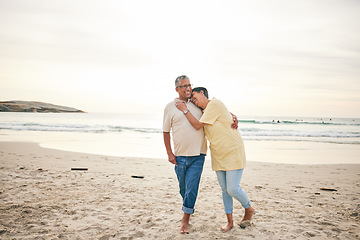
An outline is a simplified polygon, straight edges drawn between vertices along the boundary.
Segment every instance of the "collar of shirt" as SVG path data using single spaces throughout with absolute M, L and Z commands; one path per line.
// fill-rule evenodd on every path
M 187 100 L 187 102 L 179 99 L 180 98 L 175 98 L 174 100 L 175 102 L 180 101 L 185 103 L 189 103 L 190 101 L 190 99 Z

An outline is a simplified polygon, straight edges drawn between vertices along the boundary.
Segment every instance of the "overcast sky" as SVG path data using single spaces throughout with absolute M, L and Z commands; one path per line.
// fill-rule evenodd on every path
M 360 117 L 360 0 L 276 0 L 248 1 L 232 0 L 210 1 L 130 0 L 124 1 L 56 0 L 0 0 L 0 100 L 34 100 L 74 107 L 90 112 L 149 112 L 162 114 L 166 104 L 177 96 L 173 82 L 178 75 L 187 74 L 194 86 L 208 87 L 210 97 L 216 97 L 224 102 L 230 111 L 240 116 L 305 116 L 328 117 Z

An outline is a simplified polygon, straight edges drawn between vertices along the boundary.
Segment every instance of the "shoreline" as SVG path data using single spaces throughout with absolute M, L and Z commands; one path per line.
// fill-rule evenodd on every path
M 1 201 L 0 235 L 2 239 L 18 239 L 31 238 L 48 239 L 52 238 L 75 239 L 215 239 L 233 238 L 256 239 L 358 239 L 360 230 L 359 180 L 360 174 L 360 164 L 298 165 L 249 161 L 243 175 L 241 186 L 249 197 L 256 212 L 251 226 L 243 230 L 236 226 L 227 233 L 222 233 L 219 228 L 226 222 L 220 191 L 215 174 L 211 169 L 209 159 L 205 164 L 196 205 L 196 211 L 190 222 L 190 234 L 185 236 L 178 233 L 182 216 L 181 203 L 177 180 L 172 165 L 165 159 L 118 157 L 71 152 L 44 148 L 35 143 L 0 142 Z M 234 201 L 234 219 L 236 224 L 240 222 L 243 212 L 241 205 Z M 88 168 L 88 171 L 71 171 L 73 167 Z M 132 178 L 132 175 L 144 176 L 144 179 Z M 333 191 L 320 190 L 321 188 L 337 190 Z
M 94 138 L 87 135 L 73 136 L 69 137 L 62 134 L 56 137 L 52 136 L 33 137 L 19 136 L 10 137 L 6 135 L 0 137 L 0 143 L 5 142 L 11 142 L 18 143 L 25 142 L 38 144 L 42 147 L 56 150 L 113 157 L 132 157 L 158 159 L 167 158 L 162 137 L 158 136 L 147 139 L 140 138 L 141 142 L 139 143 L 139 136 L 127 135 L 119 137 L 115 135 L 101 135 Z M 303 165 L 352 164 L 360 164 L 360 145 L 317 142 L 307 142 L 287 141 L 281 140 L 277 141 L 263 140 L 244 140 L 246 156 L 248 162 L 276 163 Z M 210 150 L 208 150 L 206 159 L 210 160 Z

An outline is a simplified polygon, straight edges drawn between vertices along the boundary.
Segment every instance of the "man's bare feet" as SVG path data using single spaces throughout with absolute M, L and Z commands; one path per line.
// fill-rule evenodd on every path
M 234 224 L 233 226 L 233 223 L 227 223 L 227 225 L 223 227 L 221 227 L 221 229 L 223 232 L 227 232 L 228 231 L 232 228 L 233 228 Z
M 180 232 L 182 234 L 189 234 L 188 224 L 184 225 L 181 225 Z
M 246 221 L 251 221 L 252 217 L 254 213 L 254 209 L 250 206 L 249 208 L 245 209 L 245 213 L 243 218 L 241 222 Z
M 190 217 L 192 215 L 184 213 L 182 220 L 180 231 L 181 234 L 189 234 L 189 228 L 188 228 Z

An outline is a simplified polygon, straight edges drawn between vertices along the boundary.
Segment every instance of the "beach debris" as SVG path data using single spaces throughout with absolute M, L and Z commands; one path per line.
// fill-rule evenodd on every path
M 317 235 L 313 232 L 307 231 L 309 232 L 306 232 L 307 235 L 311 237 L 315 237 Z
M 132 175 L 131 177 L 134 178 L 141 178 L 141 179 L 145 177 L 143 176 Z
M 89 168 L 71 168 L 71 170 L 85 171 L 89 170 L 87 169 Z
M 320 193 L 318 192 L 316 192 L 315 195 L 320 195 Z
M 45 170 L 41 168 L 39 168 L 38 171 L 47 171 L 49 170 Z
M 243 221 L 239 224 L 240 228 L 245 229 L 247 227 L 251 226 L 251 222 L 249 220 L 245 220 Z
M 336 189 L 328 188 L 320 188 L 320 190 L 327 191 L 338 191 Z
M 20 167 L 20 169 L 25 169 L 25 167 Z
M 98 239 L 100 240 L 106 240 L 110 239 L 111 235 L 107 234 L 105 235 L 103 235 L 103 236 Z

